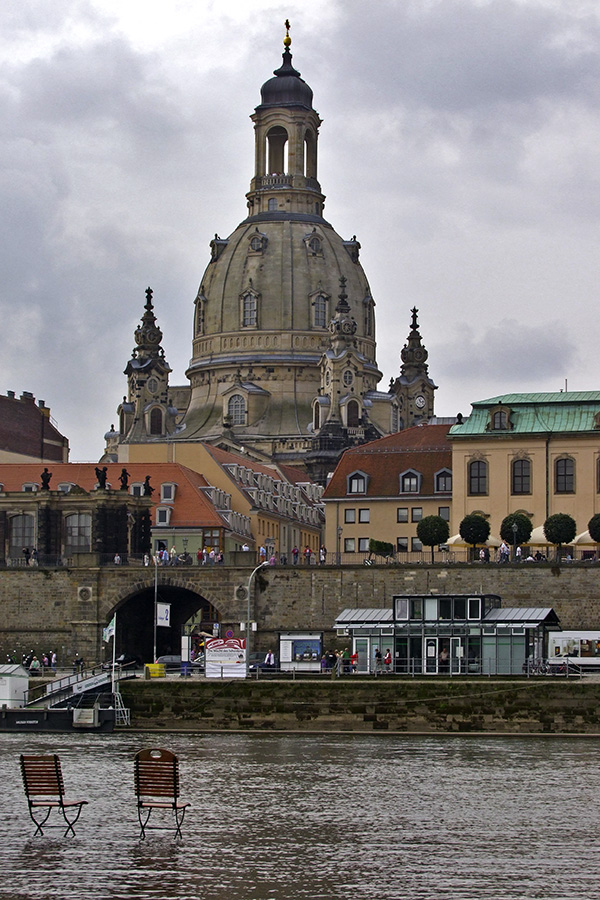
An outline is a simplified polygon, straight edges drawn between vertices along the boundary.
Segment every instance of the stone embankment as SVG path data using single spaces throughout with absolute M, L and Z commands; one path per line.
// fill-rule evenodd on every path
M 407 680 L 384 676 L 379 678 L 353 676 L 343 679 L 320 678 L 292 681 L 183 681 L 177 680 L 124 682 L 121 687 L 124 703 L 131 709 L 132 727 L 141 729 L 203 732 L 226 731 L 262 732 L 269 731 L 336 732 L 370 733 L 375 732 L 424 733 L 570 734 L 600 735 L 600 681 L 591 678 L 565 680 L 549 676 L 526 679 L 451 679 Z

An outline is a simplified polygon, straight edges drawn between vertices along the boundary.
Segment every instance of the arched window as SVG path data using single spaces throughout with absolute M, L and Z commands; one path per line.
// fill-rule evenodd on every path
M 242 299 L 242 327 L 257 327 L 257 297 L 252 293 L 245 293 Z
M 313 427 L 315 431 L 318 431 L 320 427 L 320 408 L 319 403 L 315 403 L 313 410 Z
M 308 240 L 307 244 L 309 251 L 313 256 L 322 255 L 322 243 L 319 237 L 313 236 Z
M 364 305 L 364 331 L 366 336 L 373 336 L 374 330 L 374 317 L 373 313 L 374 301 L 369 296 L 363 301 Z
M 508 430 L 508 415 L 503 409 L 494 413 L 492 419 L 492 430 Z
M 556 493 L 574 493 L 575 489 L 575 463 L 573 459 L 569 458 L 561 458 L 556 460 L 555 465 L 555 489 Z
M 313 302 L 314 314 L 314 323 L 315 327 L 325 328 L 327 325 L 327 298 L 319 293 Z
M 310 178 L 317 178 L 317 161 L 316 138 L 313 132 L 308 130 L 305 132 L 304 145 L 304 174 Z
M 31 551 L 35 546 L 35 523 L 34 516 L 26 514 L 13 516 L 10 519 L 9 554 L 11 558 L 19 559 L 23 559 L 23 549 L 27 548 Z
M 150 434 L 155 435 L 161 435 L 163 432 L 163 414 L 161 409 L 155 406 L 150 413 Z
M 196 314 L 195 333 L 198 335 L 202 335 L 204 332 L 204 298 L 199 296 L 197 297 L 196 304 Z
M 360 415 L 359 417 L 360 410 L 358 402 L 355 400 L 350 400 L 347 405 L 347 427 L 358 427 Z
M 512 465 L 511 484 L 511 490 L 513 494 L 531 494 L 531 461 L 527 459 L 518 459 L 513 461 Z
M 65 516 L 65 555 L 70 555 L 79 552 L 89 552 L 91 545 L 91 515 L 84 513 L 78 513 Z
M 286 129 L 281 126 L 274 126 L 269 131 L 267 135 L 268 149 L 268 174 L 284 174 L 287 170 L 288 135 Z
M 234 394 L 229 398 L 228 405 L 228 414 L 230 417 L 233 425 L 244 425 L 246 421 L 246 407 L 245 398 L 239 394 Z
M 488 488 L 488 467 L 486 461 L 476 460 L 469 464 L 468 471 L 468 477 L 469 495 L 483 495 L 487 494 Z

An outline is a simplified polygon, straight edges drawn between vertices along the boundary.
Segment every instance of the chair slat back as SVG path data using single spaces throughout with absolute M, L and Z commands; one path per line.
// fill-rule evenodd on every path
M 20 755 L 20 762 L 25 792 L 27 796 L 58 796 L 62 798 L 64 794 L 64 785 L 59 756 L 54 754 L 49 756 Z
M 142 797 L 167 797 L 175 800 L 179 795 L 179 773 L 177 756 L 170 751 L 157 748 L 140 750 L 135 757 L 135 792 L 138 799 Z

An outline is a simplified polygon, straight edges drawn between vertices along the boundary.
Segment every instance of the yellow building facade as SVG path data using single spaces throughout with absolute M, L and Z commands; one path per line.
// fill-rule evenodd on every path
M 498 536 L 502 520 L 510 513 L 523 512 L 530 518 L 533 526 L 532 543 L 544 545 L 543 524 L 548 517 L 562 512 L 573 517 L 582 543 L 590 518 L 600 511 L 600 392 L 557 392 L 553 393 L 503 395 L 474 403 L 470 417 L 453 426 L 449 434 L 452 450 L 453 498 L 452 509 L 452 532 L 456 533 L 463 518 L 468 514 L 480 513 L 489 520 L 492 535 Z

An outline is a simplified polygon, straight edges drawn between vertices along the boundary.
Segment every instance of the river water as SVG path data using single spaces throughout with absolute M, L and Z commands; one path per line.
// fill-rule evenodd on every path
M 0 825 L 1 900 L 115 900 L 137 898 L 164 900 L 405 900 L 519 900 L 525 898 L 596 900 L 600 895 L 600 739 L 595 738 L 257 735 L 148 735 L 119 733 L 114 735 L 0 735 L 1 820 Z M 180 756 L 181 797 L 192 802 L 179 843 L 168 833 L 155 832 L 140 842 L 133 788 L 133 754 L 140 748 L 155 745 L 169 748 Z M 60 830 L 34 838 L 19 774 L 19 753 L 59 752 L 69 797 L 88 798 L 74 838 L 63 838 Z

